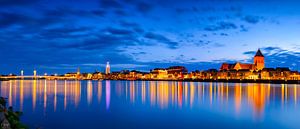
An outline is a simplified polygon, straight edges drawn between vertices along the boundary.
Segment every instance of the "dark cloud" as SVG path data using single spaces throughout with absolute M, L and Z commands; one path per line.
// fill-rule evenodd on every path
M 248 15 L 244 17 L 241 19 L 248 23 L 253 24 L 254 24 L 258 23 L 261 19 L 261 17 L 257 16 L 252 16 Z
M 172 41 L 166 37 L 162 35 L 150 32 L 149 32 L 147 33 L 146 33 L 144 37 L 149 39 L 156 40 L 158 42 L 163 43 L 169 46 L 169 48 L 176 49 L 178 47 L 178 43 L 173 41 Z
M 32 4 L 38 2 L 38 0 L 0 0 L 0 7 L 15 6 L 24 6 Z
M 262 48 L 267 51 L 278 50 L 283 50 L 281 48 L 277 47 L 264 47 L 266 48 Z
M 209 4 L 207 3 L 210 3 L 206 1 L 206 2 L 201 3 L 201 6 L 192 5 L 192 6 L 188 8 L 184 7 L 179 7 L 175 8 L 175 12 L 179 14 L 184 13 L 198 13 L 202 14 L 205 13 L 209 13 L 222 12 L 233 13 L 237 14 L 241 13 L 243 9 L 241 8 L 243 7 L 237 6 L 232 6 L 218 7 L 212 6 Z
M 20 13 L 10 12 L 0 12 L 0 27 L 4 28 L 14 26 L 25 27 L 21 29 L 28 29 L 30 30 L 44 27 L 56 23 L 63 24 L 67 18 L 60 15 L 61 16 L 55 15 L 50 15 L 34 16 L 32 15 L 19 12 Z M 70 24 L 70 21 L 67 22 Z
M 220 33 L 220 36 L 228 36 L 228 34 L 226 33 Z
M 136 8 L 139 12 L 143 13 L 147 13 L 152 10 L 153 6 L 148 3 L 144 2 L 140 2 L 136 4 Z
M 109 27 L 110 28 L 106 28 L 104 31 L 108 32 L 113 35 L 130 35 L 134 33 L 133 31 L 125 29 L 120 29 Z
M 139 27 L 139 25 L 137 23 L 129 22 L 121 20 L 120 22 L 119 22 L 121 26 L 126 27 Z
M 139 44 L 139 40 L 137 40 L 135 36 L 129 35 L 131 34 L 129 31 L 113 29 L 110 29 L 111 33 L 115 33 L 113 34 L 104 34 L 106 33 L 96 35 L 96 33 L 92 38 L 88 38 L 82 41 L 73 43 L 58 43 L 53 45 L 53 47 L 58 48 L 62 48 L 86 50 L 91 50 L 89 51 L 98 50 L 102 50 L 107 49 L 116 50 L 114 49 L 118 46 L 136 45 Z
M 100 6 L 103 8 L 122 8 L 122 5 L 119 1 L 115 0 L 100 0 Z
M 95 15 L 102 16 L 103 16 L 107 13 L 103 10 L 92 10 L 91 13 Z
M 242 53 L 245 55 L 252 55 L 250 56 L 255 55 L 256 51 L 249 51 Z
M 139 33 L 143 33 L 144 31 L 138 23 L 124 21 L 122 20 L 119 22 L 122 27 L 128 28 L 132 28 L 135 32 Z
M 129 15 L 125 10 L 121 9 L 117 9 L 113 11 L 115 12 L 114 13 L 118 16 L 125 17 L 129 16 Z M 133 15 L 132 13 L 131 15 Z
M 240 32 L 247 32 L 248 31 L 248 27 L 247 29 L 244 25 L 240 25 Z
M 84 33 L 87 33 L 93 30 L 93 28 L 89 27 L 81 27 L 67 26 L 63 26 L 65 27 L 54 28 L 42 30 L 39 34 L 39 38 L 46 39 L 54 39 L 59 38 L 63 39 L 72 38 L 76 39 L 78 38 L 82 38 L 82 36 L 86 36 L 88 35 Z
M 32 17 L 22 14 L 7 12 L 0 12 L 0 27 L 9 27 L 14 25 L 27 24 L 33 24 L 35 21 L 36 20 Z
M 220 22 L 215 25 L 208 26 L 204 28 L 204 30 L 209 31 L 217 31 L 224 30 L 237 29 L 238 28 L 237 25 L 233 24 L 235 23 L 229 22 Z
M 45 18 L 46 17 L 58 17 L 75 16 L 81 17 L 85 16 L 83 17 L 100 16 L 104 16 L 107 12 L 101 9 L 84 10 L 80 9 L 75 9 L 70 7 L 66 7 L 62 6 L 63 7 L 57 7 L 54 9 L 48 9 L 44 11 Z

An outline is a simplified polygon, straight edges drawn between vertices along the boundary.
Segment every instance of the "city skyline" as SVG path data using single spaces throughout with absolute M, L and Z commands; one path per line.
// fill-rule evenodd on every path
M 205 70 L 211 68 L 219 69 L 223 62 L 233 63 L 237 62 L 252 63 L 252 57 L 259 47 L 266 56 L 265 61 L 266 67 L 288 67 L 294 70 L 299 70 L 299 55 L 300 49 L 298 37 L 300 22 L 297 18 L 300 14 L 297 6 L 298 2 L 290 1 L 282 3 L 271 1 L 251 1 L 253 2 L 219 0 L 215 1 L 159 1 L 111 0 L 94 0 L 87 2 L 81 1 L 71 2 L 67 0 L 55 2 L 32 0 L 23 1 L 17 0 L 5 0 L 0 2 L 0 29 L 1 38 L 0 55 L 2 59 L 0 63 L 0 74 L 19 73 L 23 69 L 25 74 L 37 69 L 39 73 L 60 74 L 68 72 L 75 72 L 78 67 L 84 72 L 105 71 L 106 61 L 111 62 L 111 71 L 119 71 L 125 69 L 145 71 L 158 67 L 185 66 L 189 71 L 198 70 Z

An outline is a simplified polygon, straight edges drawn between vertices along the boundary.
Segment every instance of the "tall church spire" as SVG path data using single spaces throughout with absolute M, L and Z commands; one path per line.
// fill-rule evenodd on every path
M 264 56 L 259 48 L 258 51 L 256 53 L 255 57 L 259 56 L 260 57 L 264 57 Z
M 254 57 L 254 61 L 255 69 L 258 70 L 262 70 L 265 66 L 264 56 L 263 55 L 260 49 L 257 50 L 259 51 L 257 51 L 255 56 Z

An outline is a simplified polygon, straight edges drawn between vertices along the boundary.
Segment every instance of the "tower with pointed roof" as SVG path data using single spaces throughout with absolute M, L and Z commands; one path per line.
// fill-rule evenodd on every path
M 265 67 L 264 56 L 259 48 L 258 51 L 257 51 L 255 56 L 254 57 L 254 61 L 255 69 L 257 70 L 261 70 Z

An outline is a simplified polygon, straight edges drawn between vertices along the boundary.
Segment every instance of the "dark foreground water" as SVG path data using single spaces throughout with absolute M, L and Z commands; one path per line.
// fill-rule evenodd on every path
M 300 85 L 256 84 L 224 83 L 184 82 L 144 81 L 60 81 L 38 80 L 20 80 L 16 81 L 10 81 L 0 82 L 0 96 L 8 97 L 8 105 L 13 107 L 17 110 L 23 111 L 22 121 L 31 128 L 54 129 L 92 129 L 127 128 L 132 129 L 159 128 L 163 129 L 168 128 L 230 128 L 264 128 L 268 129 L 273 128 L 300 128 Z

